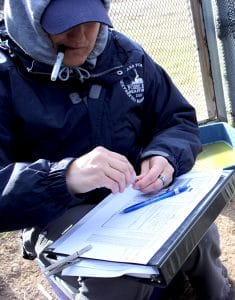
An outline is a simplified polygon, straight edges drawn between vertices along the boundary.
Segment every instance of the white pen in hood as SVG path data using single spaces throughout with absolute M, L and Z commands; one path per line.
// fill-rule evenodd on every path
M 51 75 L 51 79 L 52 81 L 56 81 L 56 79 L 57 79 L 60 68 L 63 61 L 65 49 L 65 46 L 64 45 L 60 45 L 58 48 L 58 50 L 55 65 L 54 63 L 53 69 Z

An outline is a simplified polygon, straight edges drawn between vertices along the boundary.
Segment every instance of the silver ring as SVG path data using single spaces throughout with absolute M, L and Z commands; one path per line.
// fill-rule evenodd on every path
M 167 177 L 163 175 L 159 175 L 158 179 L 160 179 L 164 188 L 165 184 L 166 186 L 167 181 Z

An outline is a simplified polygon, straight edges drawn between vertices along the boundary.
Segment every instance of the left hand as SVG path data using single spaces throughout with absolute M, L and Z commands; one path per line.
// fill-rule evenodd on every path
M 145 193 L 152 193 L 157 192 L 162 189 L 162 188 L 167 186 L 172 182 L 173 178 L 174 169 L 167 159 L 161 156 L 154 156 L 144 160 L 141 165 L 141 173 L 136 178 L 136 180 L 132 188 L 137 189 Z

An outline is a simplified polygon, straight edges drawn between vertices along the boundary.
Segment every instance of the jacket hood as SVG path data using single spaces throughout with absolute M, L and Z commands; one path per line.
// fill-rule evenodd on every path
M 44 11 L 49 4 L 51 0 L 5 0 L 4 7 L 4 16 L 7 33 L 11 38 L 27 55 L 31 56 L 34 60 L 51 65 L 55 64 L 56 54 L 51 41 L 48 36 L 48 35 L 43 29 L 40 23 L 41 17 Z M 93 50 L 86 61 L 92 65 L 96 65 L 97 56 L 102 53 L 106 45 L 108 37 L 108 26 L 102 24 Z M 107 10 L 109 9 L 111 0 L 103 0 L 104 5 Z

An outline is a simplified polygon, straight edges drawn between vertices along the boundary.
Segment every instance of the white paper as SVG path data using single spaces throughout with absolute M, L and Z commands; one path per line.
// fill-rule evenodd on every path
M 95 277 L 119 277 L 127 274 L 130 276 L 141 278 L 149 278 L 153 275 L 160 273 L 154 267 L 150 266 L 130 264 L 120 263 L 105 261 L 100 261 L 88 259 L 82 259 L 81 261 L 71 266 L 64 269 L 62 275 L 74 276 Z
M 222 171 L 216 171 L 205 173 L 196 173 L 190 172 L 175 179 L 173 187 L 180 186 L 187 184 L 191 185 L 191 190 L 179 194 L 175 196 L 150 205 L 129 213 L 123 214 L 120 213 L 123 209 L 135 203 L 148 199 L 150 195 L 145 195 L 129 187 L 122 193 L 114 195 L 110 195 L 92 210 L 61 238 L 54 243 L 51 247 L 55 247 L 55 252 L 71 254 L 89 244 L 92 245 L 92 249 L 85 253 L 82 257 L 108 261 L 113 262 L 141 264 L 146 265 L 153 256 L 163 245 L 198 204 L 214 186 L 222 175 Z M 88 271 L 88 266 L 86 271 L 94 276 L 95 269 Z M 101 267 L 101 262 L 97 264 L 97 275 Z M 80 262 L 80 270 L 85 267 Z M 130 273 L 130 272 L 126 269 L 125 272 Z M 72 269 L 75 270 L 76 266 Z

